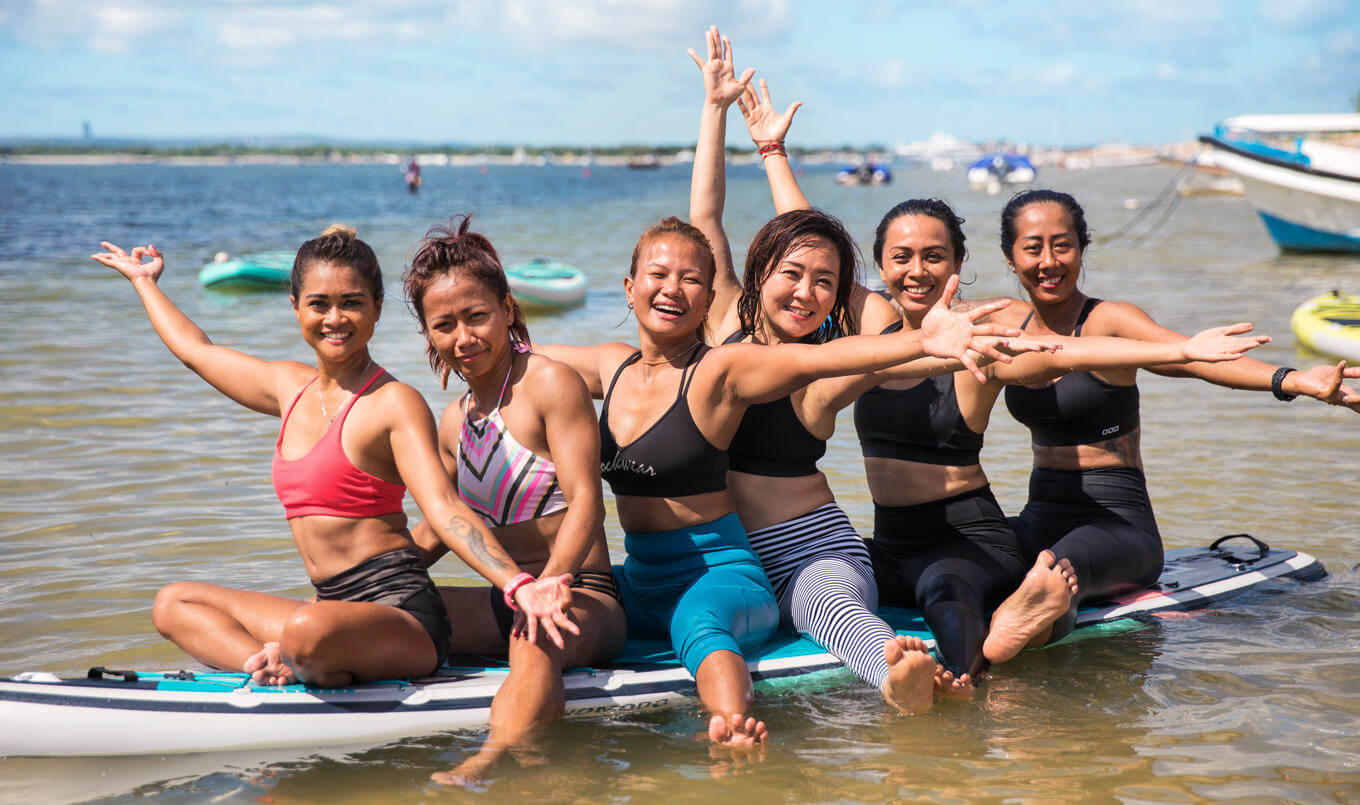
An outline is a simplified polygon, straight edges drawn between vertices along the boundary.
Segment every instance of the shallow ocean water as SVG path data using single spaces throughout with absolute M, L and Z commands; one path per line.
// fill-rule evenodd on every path
M 1142 374 L 1144 453 L 1154 503 L 1168 548 L 1201 545 L 1222 534 L 1242 531 L 1319 557 L 1333 575 L 1318 584 L 1282 582 L 1194 618 L 1160 622 L 1140 631 L 1030 652 L 1000 669 L 969 704 L 946 703 L 920 718 L 888 716 L 875 692 L 855 684 L 763 698 L 758 706 L 775 739 L 763 758 L 709 756 L 697 709 L 555 725 L 535 750 L 501 766 L 481 792 L 447 791 L 426 781 L 479 745 L 480 733 L 449 733 L 351 750 L 72 760 L 0 759 L 0 802 L 404 802 L 525 798 L 558 802 L 704 801 L 721 796 L 787 802 L 1116 800 L 1126 802 L 1360 802 L 1360 638 L 1355 505 L 1360 489 L 1360 417 L 1348 410 Z M 0 312 L 7 323 L 0 360 L 0 676 L 38 668 L 77 675 L 89 667 L 190 667 L 192 662 L 152 630 L 148 611 L 156 589 L 171 580 L 198 579 L 305 597 L 309 587 L 270 486 L 267 468 L 278 421 L 237 407 L 190 374 L 159 344 L 125 280 L 87 258 L 104 238 L 124 246 L 151 241 L 168 254 L 165 289 L 216 341 L 265 357 L 308 359 L 284 294 L 222 295 L 199 288 L 195 271 L 214 254 L 293 248 L 335 220 L 354 224 L 384 262 L 390 295 L 373 349 L 378 360 L 441 409 L 459 390 L 440 391 L 424 362 L 422 341 L 400 298 L 399 271 L 422 232 L 456 212 L 471 211 L 509 264 L 543 256 L 578 265 L 592 278 L 586 306 L 529 320 L 535 340 L 577 343 L 634 338 L 635 324 L 624 316 L 622 280 L 636 235 L 659 216 L 687 212 L 688 169 L 540 168 L 429 168 L 420 195 L 406 194 L 394 169 L 374 167 L 0 166 Z M 1303 367 L 1321 359 L 1297 353 L 1287 320 L 1294 306 L 1319 292 L 1360 287 L 1360 258 L 1280 255 L 1243 198 L 1187 197 L 1148 240 L 1098 243 L 1133 218 L 1125 199 L 1154 200 L 1175 174 L 1169 167 L 1041 173 L 1039 184 L 1073 192 L 1083 203 L 1098 242 L 1087 254 L 1084 288 L 1094 295 L 1137 302 L 1167 326 L 1186 332 L 1247 319 L 1276 340 L 1256 352 L 1265 361 Z M 881 212 L 906 196 L 943 196 L 968 220 L 970 297 L 1018 293 L 996 246 L 1001 197 L 970 192 L 961 175 L 898 166 L 892 186 L 845 189 L 819 169 L 803 177 L 810 199 L 844 219 L 866 250 Z M 1023 505 L 1029 465 L 1027 434 L 1001 409 L 993 416 L 983 460 L 1002 506 L 1012 514 Z M 823 463 L 841 502 L 863 533 L 870 530 L 871 508 L 848 413 Z M 738 255 L 772 210 L 759 168 L 735 165 L 730 178 L 727 225 Z M 439 581 L 474 579 L 455 559 L 433 568 Z M 1144 233 L 1161 214 L 1154 210 L 1134 232 Z

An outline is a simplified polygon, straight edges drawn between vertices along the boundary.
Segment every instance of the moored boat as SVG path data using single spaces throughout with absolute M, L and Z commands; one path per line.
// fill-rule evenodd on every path
M 1360 114 L 1327 115 L 1247 115 L 1229 119 L 1199 140 L 1214 147 L 1213 163 L 1227 169 L 1243 183 L 1246 194 L 1282 251 L 1360 253 L 1360 139 L 1327 139 L 1336 135 L 1360 132 Z
M 967 178 L 971 188 L 986 188 L 990 194 L 999 192 L 1000 186 L 1006 184 L 1025 184 L 1035 181 L 1036 170 L 1028 158 L 1021 154 L 996 152 L 987 154 L 970 165 L 967 170 Z
M 510 266 L 505 269 L 509 287 L 517 302 L 524 308 L 555 309 L 573 306 L 583 302 L 586 294 L 587 280 L 584 272 L 573 266 L 553 260 L 537 259 L 529 262 Z

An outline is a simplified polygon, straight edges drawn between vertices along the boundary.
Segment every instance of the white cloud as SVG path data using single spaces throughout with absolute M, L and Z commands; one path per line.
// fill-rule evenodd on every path
M 718 24 L 724 32 L 747 41 L 760 40 L 782 32 L 790 26 L 790 14 L 787 0 L 647 0 L 582 0 L 566 3 L 555 0 L 505 0 L 502 6 L 501 26 L 504 31 L 519 42 L 539 46 L 557 43 L 596 43 L 616 49 L 660 49 L 674 47 L 680 42 L 692 43 L 709 24 Z
M 1173 80 L 1177 78 L 1180 72 L 1178 67 L 1174 64 L 1166 61 L 1158 61 L 1153 68 L 1153 73 L 1158 79 L 1165 80 Z
M 869 80 L 873 85 L 886 89 L 895 89 L 907 86 L 910 82 L 910 69 L 904 60 L 895 58 L 869 66 Z
M 1266 22 L 1287 30 L 1297 32 L 1315 30 L 1326 26 L 1345 14 L 1347 4 L 1342 0 L 1260 0 L 1259 13 Z

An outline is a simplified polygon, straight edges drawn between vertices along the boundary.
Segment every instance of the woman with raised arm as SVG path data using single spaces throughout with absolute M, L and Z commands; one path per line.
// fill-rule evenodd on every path
M 535 729 L 561 716 L 565 703 L 562 668 L 603 665 L 621 652 L 626 638 L 626 624 L 603 530 L 604 512 L 598 468 L 599 430 L 591 397 L 579 375 L 569 367 L 529 351 L 529 334 L 523 314 L 511 294 L 498 253 L 486 236 L 470 231 L 468 215 L 428 231 L 403 278 L 406 296 L 425 336 L 430 363 L 446 389 L 450 372 L 467 382 L 468 392 L 445 408 L 439 424 L 439 454 L 463 501 L 476 512 L 513 559 L 527 571 L 546 578 L 571 577 L 571 618 L 581 631 L 565 649 L 525 639 L 499 589 L 461 586 L 438 588 L 449 611 L 458 613 L 459 628 L 451 634 L 451 653 L 510 657 L 510 671 L 491 703 L 489 736 L 482 750 L 451 771 L 434 775 L 438 783 L 475 783 L 508 750 L 523 743 Z M 427 522 L 412 528 L 414 539 L 431 563 L 448 550 Z
M 1045 639 L 1058 639 L 1070 630 L 1079 601 L 1106 599 L 1154 582 L 1162 569 L 1163 547 L 1147 490 L 1140 451 L 1139 395 L 1135 367 L 1110 367 L 1104 371 L 1075 373 L 1046 384 L 1008 386 L 1005 395 L 1009 412 L 1031 430 L 1034 459 L 1028 501 L 1017 522 L 1028 557 L 1046 549 L 1071 562 L 1081 581 L 1081 591 L 1068 614 Z M 1078 289 L 1089 232 L 1082 207 L 1067 193 L 1041 189 L 1022 192 L 1011 199 L 1001 214 L 1001 249 L 1032 305 L 1005 315 L 1035 337 L 1068 336 L 1081 341 L 1094 336 L 1115 336 L 1169 344 L 1185 343 L 1185 336 L 1158 324 L 1137 305 L 1091 298 Z M 1301 394 L 1360 410 L 1360 396 L 1341 382 L 1343 377 L 1360 377 L 1360 372 L 1341 363 L 1301 371 L 1248 358 L 1233 362 L 1144 367 L 1159 374 L 1194 377 L 1233 388 L 1271 392 L 1285 402 Z M 999 632 L 988 640 L 997 659 L 1004 659 L 1032 641 Z
M 942 693 L 971 695 L 978 673 L 994 660 L 986 646 L 991 631 L 1035 638 L 1066 612 L 1079 584 L 1069 565 L 1047 552 L 1027 558 L 994 498 L 979 459 L 984 434 L 993 404 L 1004 386 L 1097 366 L 1123 366 L 1178 362 L 1195 359 L 1231 360 L 1261 339 L 1228 337 L 1250 328 L 1242 325 L 1204 332 L 1185 348 L 1117 339 L 1088 340 L 1054 339 L 1061 352 L 1017 355 L 1013 362 L 988 364 L 980 373 L 948 370 L 924 380 L 905 377 L 916 367 L 899 367 L 895 376 L 884 373 L 842 387 L 836 396 L 840 405 L 855 401 L 855 419 L 875 509 L 875 537 L 867 542 L 882 602 L 919 607 L 935 636 L 943 664 L 937 687 Z M 874 258 L 900 318 L 888 328 L 917 328 L 951 282 L 956 284 L 966 252 L 961 220 L 943 201 L 914 199 L 899 204 L 886 214 L 875 231 Z M 783 150 L 783 137 L 797 104 L 781 115 L 774 112 L 763 80 L 759 93 L 748 87 L 740 104 L 754 140 L 761 147 L 778 212 L 808 207 Z
M 382 678 L 414 677 L 433 673 L 447 656 L 451 630 L 446 610 L 407 528 L 402 502 L 407 486 L 442 542 L 503 591 L 508 604 L 523 611 L 532 640 L 541 628 L 560 645 L 560 629 L 576 631 L 564 613 L 568 597 L 563 579 L 536 579 L 519 568 L 453 489 L 438 459 L 433 418 L 418 391 L 395 380 L 374 362 L 367 348 L 383 306 L 381 272 L 374 251 L 347 227 L 335 226 L 300 247 L 292 272 L 291 301 L 305 342 L 315 353 L 316 367 L 293 361 L 267 361 L 214 344 L 157 286 L 165 262 L 154 246 L 135 247 L 130 254 L 107 241 L 93 259 L 120 272 L 132 283 L 155 330 L 174 355 L 222 393 L 251 410 L 284 418 L 273 458 L 273 481 L 316 595 L 311 602 L 193 582 L 173 583 L 158 592 L 152 616 L 157 629 L 187 652 L 209 666 L 251 672 L 258 683 L 283 684 L 296 680 L 329 687 Z
M 972 366 L 967 350 L 996 354 L 982 336 L 1008 333 L 1001 328 L 972 324 L 990 308 L 966 314 L 948 312 L 944 302 L 924 318 L 922 331 L 841 339 L 825 345 L 785 344 L 776 346 L 730 345 L 709 348 L 703 341 L 704 321 L 713 299 L 715 264 L 707 238 L 693 226 L 671 217 L 646 230 L 636 246 L 624 285 L 628 306 L 637 316 L 639 348 L 618 342 L 587 347 L 545 346 L 535 348 L 576 368 L 595 397 L 605 400 L 600 416 L 601 472 L 615 494 L 619 520 L 625 531 L 626 561 L 616 571 L 632 636 L 668 637 L 682 663 L 695 677 L 701 702 L 710 713 L 709 736 L 718 745 L 749 745 L 765 742 L 768 730 L 751 716 L 752 686 L 743 653 L 768 639 L 778 626 L 778 608 L 758 559 L 750 549 L 727 484 L 728 447 L 749 405 L 780 398 L 820 377 L 869 371 L 925 355 L 960 356 Z

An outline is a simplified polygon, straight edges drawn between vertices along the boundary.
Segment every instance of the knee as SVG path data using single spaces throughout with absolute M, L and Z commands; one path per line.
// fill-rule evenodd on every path
M 153 602 L 152 615 L 153 624 L 161 635 L 168 638 L 174 627 L 177 613 L 191 598 L 191 592 L 195 585 L 191 582 L 175 582 L 161 588 L 157 593 Z
M 320 652 L 328 629 L 313 607 L 302 605 L 288 616 L 280 633 L 280 648 L 287 663 L 296 668 L 308 666 Z

